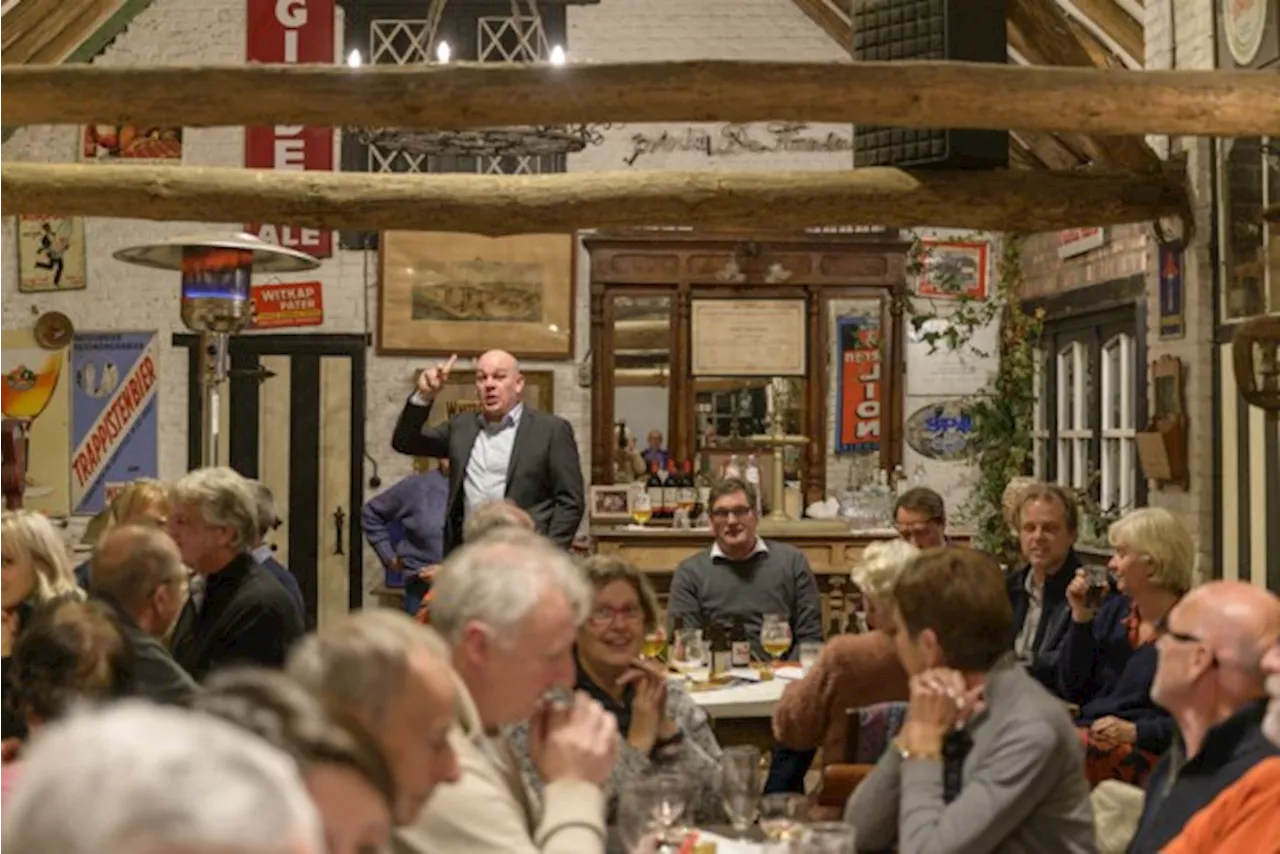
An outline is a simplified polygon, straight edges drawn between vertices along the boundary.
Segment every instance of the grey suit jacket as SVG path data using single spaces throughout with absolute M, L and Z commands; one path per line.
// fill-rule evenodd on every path
M 891 747 L 847 802 L 844 818 L 856 827 L 858 850 L 885 850 L 897 845 L 901 854 L 956 852 L 1002 852 L 1010 854 L 1092 854 L 1096 851 L 1089 785 L 1084 774 L 1083 751 L 1065 705 L 1049 693 L 1009 657 L 990 670 L 986 687 L 987 710 L 968 725 L 974 744 L 964 762 L 961 792 L 951 804 L 944 803 L 942 762 L 916 759 L 905 760 Z
M 571 425 L 564 418 L 536 410 L 526 404 L 517 427 L 507 473 L 506 497 L 528 512 L 537 530 L 562 547 L 568 548 L 576 534 L 585 510 L 584 486 L 578 447 Z M 424 428 L 432 407 L 415 405 L 410 398 L 403 409 L 393 432 L 392 447 L 399 452 L 416 456 L 447 458 L 450 463 L 449 490 L 444 539 L 445 555 L 461 544 L 465 499 L 463 488 L 467 466 L 480 429 L 479 415 L 472 412 L 459 413 L 445 423 Z

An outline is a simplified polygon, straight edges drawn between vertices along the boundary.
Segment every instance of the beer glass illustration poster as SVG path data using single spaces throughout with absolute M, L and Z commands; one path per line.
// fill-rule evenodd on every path
M 124 485 L 138 478 L 158 476 L 158 348 L 156 332 L 84 332 L 75 334 L 72 357 L 72 411 L 70 488 L 74 514 L 98 514 Z
M 69 512 L 69 431 L 70 411 L 68 349 L 52 350 L 40 348 L 31 329 L 6 329 L 3 333 L 2 361 L 3 381 L 0 387 L 5 428 L 14 430 L 25 443 L 24 506 L 54 516 L 66 516 Z
M 83 220 L 77 218 L 34 216 L 23 216 L 18 219 L 19 291 L 26 292 L 79 290 L 86 288 L 85 242 Z

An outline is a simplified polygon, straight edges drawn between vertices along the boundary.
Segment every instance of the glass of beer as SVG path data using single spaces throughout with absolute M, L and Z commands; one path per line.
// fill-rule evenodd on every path
M 638 491 L 632 495 L 632 506 L 631 515 L 634 522 L 642 527 L 652 518 L 653 512 L 651 500 L 646 492 Z
M 666 648 L 667 643 L 664 630 L 660 628 L 656 628 L 645 635 L 642 650 L 643 658 L 656 661 L 660 659 Z
M 1086 570 L 1089 586 L 1085 595 L 1085 603 L 1088 608 L 1095 610 L 1102 605 L 1110 589 L 1110 579 L 1108 569 L 1104 566 L 1090 566 Z
M 763 649 L 775 660 L 780 659 L 790 650 L 792 643 L 792 633 L 789 624 L 783 615 L 775 614 L 766 614 L 763 618 L 760 638 Z

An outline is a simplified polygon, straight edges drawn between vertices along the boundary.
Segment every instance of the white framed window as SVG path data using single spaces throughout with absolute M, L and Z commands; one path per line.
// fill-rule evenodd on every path
M 1123 512 L 1145 504 L 1147 484 L 1139 472 L 1135 438 L 1146 416 L 1147 401 L 1143 389 L 1145 348 L 1137 320 L 1140 292 L 1133 291 L 1133 303 L 1095 312 L 1077 313 L 1046 321 L 1040 347 L 1044 347 L 1037 366 L 1044 376 L 1036 378 L 1037 402 L 1034 414 L 1033 460 L 1037 477 L 1090 495 L 1104 513 Z
M 1042 481 L 1046 478 L 1048 469 L 1048 458 L 1051 435 L 1048 420 L 1048 408 L 1046 404 L 1044 385 L 1045 385 L 1045 352 L 1037 347 L 1033 352 L 1033 390 L 1035 401 L 1033 412 L 1033 475 L 1037 481 Z
M 1088 376 L 1088 360 L 1084 345 L 1077 341 L 1064 346 L 1057 352 L 1056 401 L 1057 405 L 1056 436 L 1057 481 L 1063 485 L 1082 490 L 1088 488 L 1090 447 L 1094 434 L 1089 421 L 1089 396 L 1086 391 Z
M 1109 511 L 1122 511 L 1131 508 L 1135 501 L 1137 475 L 1135 461 L 1136 408 L 1135 403 L 1134 336 L 1119 333 L 1108 340 L 1101 349 L 1101 430 L 1099 507 Z

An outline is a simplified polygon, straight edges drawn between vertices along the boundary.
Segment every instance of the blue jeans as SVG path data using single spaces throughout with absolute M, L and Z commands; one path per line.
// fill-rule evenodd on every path
M 763 790 L 764 794 L 791 792 L 803 794 L 805 777 L 816 755 L 817 750 L 797 750 L 780 745 L 774 748 L 769 771 Z
M 404 601 L 405 609 L 411 616 L 415 616 L 421 608 L 423 599 L 430 589 L 431 585 L 430 581 L 419 578 L 416 569 L 407 570 L 404 579 Z

